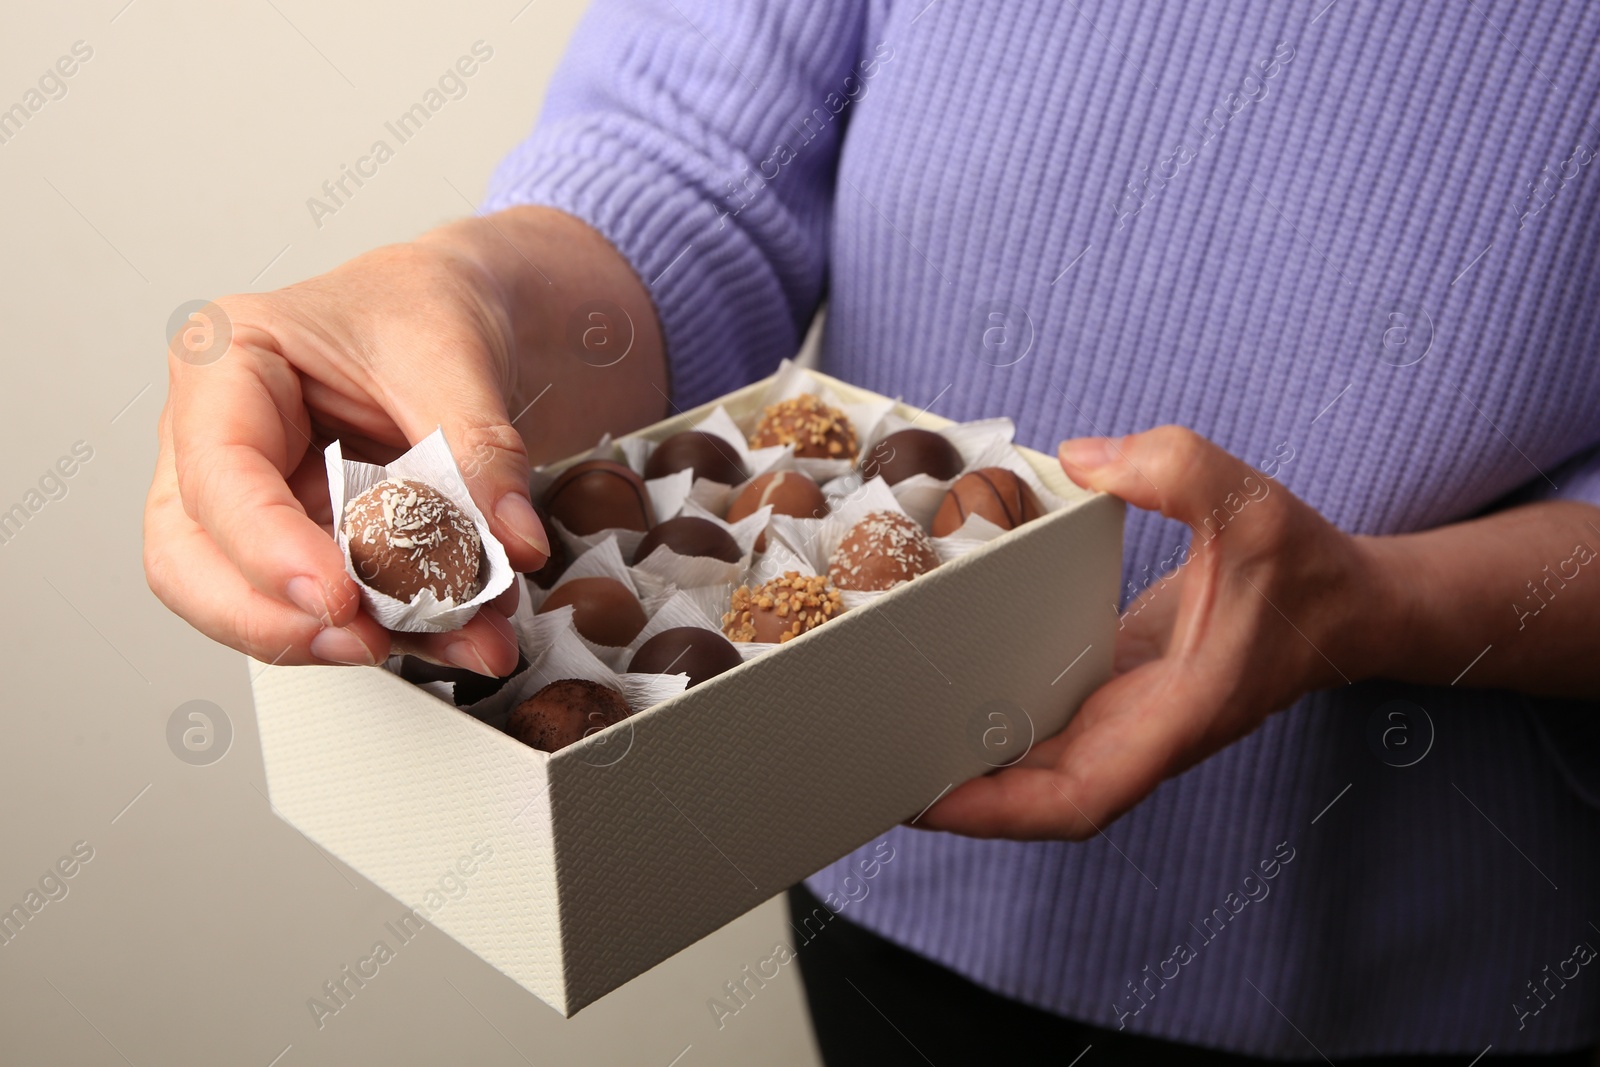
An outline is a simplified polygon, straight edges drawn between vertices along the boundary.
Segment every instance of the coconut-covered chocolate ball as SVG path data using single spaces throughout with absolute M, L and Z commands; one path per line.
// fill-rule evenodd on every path
M 952 443 L 942 435 L 922 429 L 910 428 L 889 434 L 862 455 L 859 466 L 863 480 L 881 476 L 887 484 L 894 485 L 916 474 L 926 474 L 940 480 L 955 478 L 963 467 L 963 459 Z
M 633 656 L 628 668 L 631 673 L 669 674 L 684 673 L 689 676 L 689 686 L 693 687 L 742 663 L 741 655 L 721 634 L 701 627 L 687 626 L 668 629 L 655 635 L 643 644 Z
M 901 512 L 881 511 L 872 513 L 853 527 L 836 548 L 830 560 L 829 577 L 841 590 L 876 591 L 889 589 L 937 566 L 939 561 L 930 539 L 917 523 Z
M 610 647 L 624 647 L 633 641 L 648 620 L 638 598 L 621 582 L 610 577 L 596 576 L 571 579 L 554 588 L 538 609 L 538 613 L 545 613 L 570 604 L 574 609 L 574 625 L 580 635 L 597 644 Z
M 747 473 L 737 448 L 718 435 L 701 431 L 683 431 L 662 441 L 650 455 L 645 465 L 644 476 L 649 479 L 664 477 L 683 470 L 691 470 L 696 478 L 703 478 L 731 486 L 745 481 Z
M 648 493 L 640 476 L 625 465 L 607 460 L 597 459 L 581 462 L 563 472 L 545 491 L 542 502 L 547 512 L 573 533 L 583 536 L 618 528 L 645 531 L 655 524 L 654 513 Z
M 547 752 L 555 752 L 628 717 L 631 710 L 622 694 L 602 684 L 584 679 L 563 679 L 551 683 L 517 706 L 508 718 L 506 732 L 524 743 Z
M 810 630 L 843 612 L 844 608 L 839 592 L 825 577 L 789 572 L 758 587 L 741 586 L 733 593 L 729 610 L 722 618 L 723 633 L 731 640 L 737 642 L 782 643 Z
M 1042 509 L 1036 495 L 1026 481 L 1010 470 L 991 467 L 969 472 L 957 480 L 946 494 L 933 519 L 932 530 L 934 536 L 946 537 L 959 529 L 969 515 L 976 514 L 1004 530 L 1010 530 L 1041 515 Z
M 344 509 L 343 526 L 356 575 L 368 587 L 409 604 L 424 589 L 430 589 L 437 600 L 459 604 L 470 600 L 482 590 L 485 565 L 479 534 L 468 514 L 432 486 L 409 479 L 384 479 L 350 501 Z
M 816 458 L 854 459 L 857 451 L 857 434 L 847 416 L 812 394 L 801 394 L 766 407 L 749 443 L 756 448 L 793 444 L 796 456 Z
M 708 557 L 728 562 L 738 562 L 742 556 L 738 544 L 730 533 L 720 525 L 707 519 L 695 516 L 681 516 L 664 521 L 653 528 L 637 546 L 633 559 L 636 564 L 646 559 L 659 547 L 665 546 L 680 556 Z

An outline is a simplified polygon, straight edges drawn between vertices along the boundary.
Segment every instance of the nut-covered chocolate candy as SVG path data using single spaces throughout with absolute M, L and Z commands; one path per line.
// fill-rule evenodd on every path
M 628 668 L 631 673 L 671 674 L 684 673 L 689 675 L 689 686 L 693 687 L 740 664 L 742 660 L 737 650 L 719 633 L 699 627 L 688 626 L 668 629 L 655 635 L 643 644 L 633 656 Z
M 509 716 L 505 731 L 524 743 L 547 752 L 555 752 L 628 717 L 631 710 L 622 694 L 602 684 L 583 679 L 563 679 L 551 683 L 517 706 Z
M 737 494 L 729 507 L 726 519 L 731 524 L 748 517 L 762 507 L 770 505 L 774 514 L 805 518 L 820 518 L 829 514 L 829 507 L 819 487 L 811 478 L 797 471 L 775 471 L 761 475 L 754 479 Z M 764 530 L 758 537 L 754 547 L 756 551 L 764 551 L 766 547 L 766 534 Z
M 679 555 L 715 558 L 727 562 L 738 562 L 742 556 L 738 544 L 727 530 L 710 520 L 694 516 L 679 516 L 654 526 L 638 545 L 633 558 L 634 563 L 641 562 L 659 547 L 665 546 Z
M 596 459 L 580 462 L 562 473 L 545 491 L 542 503 L 550 515 L 575 534 L 585 536 L 609 529 L 619 528 L 646 531 L 654 524 L 654 514 L 648 493 L 641 478 L 629 468 L 613 461 Z
M 926 430 L 909 428 L 889 434 L 862 455 L 859 466 L 863 480 L 881 476 L 887 484 L 894 485 L 916 474 L 926 474 L 943 481 L 954 478 L 961 472 L 964 460 L 945 436 Z
M 969 472 L 957 480 L 946 494 L 933 519 L 932 530 L 934 536 L 944 537 L 956 532 L 970 514 L 976 514 L 1004 530 L 1010 530 L 1041 515 L 1042 509 L 1036 495 L 1027 483 L 1013 472 L 1004 468 L 990 467 Z
M 440 601 L 467 602 L 482 590 L 485 566 L 480 538 L 469 515 L 436 489 L 418 481 L 392 478 L 381 481 L 347 503 L 342 522 L 355 572 L 368 587 L 409 604 L 426 587 Z
M 571 561 L 571 557 L 564 543 L 550 522 L 548 512 L 536 505 L 535 511 L 544 530 L 551 550 L 550 555 L 543 566 L 533 572 L 528 572 L 524 575 L 529 581 L 543 589 L 548 589 L 560 578 Z
M 454 682 L 453 699 L 456 707 L 465 707 L 487 698 L 500 690 L 510 678 L 529 668 L 529 661 L 519 652 L 517 666 L 505 677 L 488 677 L 469 670 L 436 664 L 415 656 L 403 656 L 399 672 L 402 678 L 415 684 L 427 682 Z
M 644 610 L 635 595 L 621 582 L 610 577 L 596 576 L 571 579 L 554 588 L 537 611 L 542 614 L 570 604 L 574 609 L 574 625 L 579 634 L 598 645 L 621 648 L 632 642 L 647 621 Z
M 856 431 L 847 417 L 812 394 L 801 394 L 766 407 L 749 443 L 755 449 L 793 443 L 797 457 L 854 459 L 857 451 Z
M 876 591 L 889 589 L 936 567 L 939 561 L 930 539 L 917 523 L 901 512 L 882 511 L 871 513 L 850 530 L 835 550 L 830 561 L 829 578 L 841 589 L 860 591 Z
M 691 470 L 696 478 L 703 478 L 731 486 L 743 482 L 748 475 L 736 447 L 718 435 L 701 431 L 684 431 L 667 438 L 658 445 L 646 462 L 644 474 L 647 479 L 659 478 L 684 470 Z
M 729 610 L 722 618 L 723 631 L 730 640 L 740 642 L 782 643 L 812 629 L 845 611 L 839 591 L 824 577 L 789 572 L 758 587 L 740 586 L 733 594 Z

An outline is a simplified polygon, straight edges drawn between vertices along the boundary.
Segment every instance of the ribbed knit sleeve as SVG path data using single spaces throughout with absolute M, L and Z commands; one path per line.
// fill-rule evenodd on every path
M 795 350 L 823 294 L 837 152 L 851 109 L 868 91 L 881 60 L 860 44 L 869 6 L 861 0 L 813 0 L 802 5 L 764 0 L 733 4 L 711 0 L 595 0 L 581 24 L 553 81 L 536 130 L 500 166 L 489 187 L 488 210 L 529 203 L 552 206 L 590 223 L 621 251 L 648 287 L 662 321 L 671 370 L 674 402 L 687 408 L 759 377 Z

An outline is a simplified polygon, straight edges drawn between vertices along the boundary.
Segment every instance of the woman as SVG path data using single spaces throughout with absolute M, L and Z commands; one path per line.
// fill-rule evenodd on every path
M 1008 414 L 1028 446 L 1054 445 L 1070 478 L 1130 502 L 1117 676 L 1018 766 L 960 787 L 882 843 L 816 874 L 793 906 L 839 913 L 798 955 L 828 1062 L 1069 1061 L 1088 1045 L 1107 1063 L 1421 1055 L 1577 1063 L 1600 1036 L 1600 864 L 1594 701 L 1600 690 L 1600 386 L 1596 342 L 1596 8 L 1201 2 L 1180 8 L 1033 2 L 598 0 L 575 38 L 536 130 L 495 175 L 486 212 L 278 293 L 226 299 L 234 347 L 203 367 L 176 358 L 147 519 L 147 572 L 161 599 L 212 637 L 276 663 L 379 662 L 398 641 L 363 614 L 329 537 L 318 446 L 336 436 L 350 453 L 380 459 L 442 425 L 513 564 L 532 570 L 549 547 L 526 495 L 527 468 L 754 380 L 794 350 L 826 293 L 825 370 L 956 419 Z M 490 674 L 513 667 L 503 615 L 486 611 L 462 632 L 418 639 L 415 651 Z

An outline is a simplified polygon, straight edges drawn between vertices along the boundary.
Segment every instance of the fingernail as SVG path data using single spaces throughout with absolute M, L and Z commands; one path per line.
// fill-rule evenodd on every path
M 331 627 L 321 630 L 312 640 L 309 647 L 313 655 L 324 661 L 350 665 L 373 665 L 376 661 L 372 652 L 352 629 Z
M 1089 437 L 1065 441 L 1060 445 L 1059 456 L 1062 462 L 1082 470 L 1092 470 L 1110 462 L 1114 455 L 1108 439 L 1100 437 Z
M 548 538 L 528 498 L 518 493 L 512 492 L 501 497 L 494 509 L 495 516 L 508 530 L 535 550 L 548 558 L 551 552 Z
M 459 640 L 448 645 L 444 651 L 444 657 L 451 665 L 478 673 L 488 677 L 496 677 L 471 641 L 467 640 Z
M 314 618 L 327 620 L 331 615 L 323 591 L 322 583 L 317 579 L 306 576 L 297 576 L 290 579 L 286 587 L 287 596 L 298 608 Z

